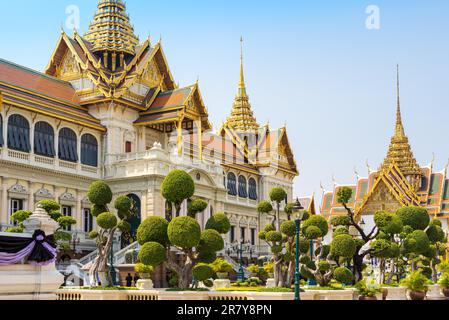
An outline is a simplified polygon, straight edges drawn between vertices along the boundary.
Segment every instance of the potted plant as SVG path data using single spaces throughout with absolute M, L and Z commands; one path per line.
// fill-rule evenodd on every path
M 267 273 L 269 278 L 274 278 L 274 264 L 271 262 L 267 262 L 266 264 L 265 262 L 263 269 L 264 267 L 265 272 Z
M 153 289 L 153 283 L 151 279 L 151 275 L 154 270 L 155 269 L 151 266 L 140 263 L 139 263 L 135 265 L 135 271 L 139 274 L 140 278 L 136 283 L 136 287 L 142 290 L 149 290 Z
M 446 298 L 449 298 L 449 272 L 447 272 L 443 274 L 438 282 L 438 283 L 442 290 L 442 292 Z
M 378 300 L 377 295 L 383 291 L 380 288 L 376 283 L 374 279 L 364 279 L 356 284 L 355 287 L 360 295 L 359 300 L 364 301 L 374 301 Z
M 222 259 L 218 259 L 212 263 L 211 266 L 214 271 L 216 274 L 218 279 L 228 279 L 229 273 L 234 271 L 234 270 L 231 264 L 226 261 Z
M 408 277 L 402 281 L 402 284 L 407 287 L 409 294 L 411 300 L 419 301 L 420 300 L 425 300 L 428 291 L 428 287 L 431 282 L 426 276 L 422 274 L 423 270 L 419 269 L 411 273 L 410 273 Z

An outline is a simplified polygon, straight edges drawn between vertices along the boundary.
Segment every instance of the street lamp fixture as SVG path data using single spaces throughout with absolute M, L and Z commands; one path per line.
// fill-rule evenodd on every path
M 299 248 L 300 232 L 301 222 L 305 214 L 304 209 L 299 200 L 299 198 L 298 197 L 293 207 L 293 212 L 296 216 L 295 225 L 296 223 L 296 249 L 295 272 L 295 301 L 300 301 L 300 280 L 299 257 Z

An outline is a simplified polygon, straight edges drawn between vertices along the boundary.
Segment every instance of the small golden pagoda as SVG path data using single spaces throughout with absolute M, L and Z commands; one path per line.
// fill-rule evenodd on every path
M 238 91 L 234 101 L 231 114 L 226 123 L 228 126 L 236 131 L 243 132 L 253 131 L 257 131 L 260 127 L 255 118 L 252 109 L 246 89 L 245 79 L 244 75 L 243 52 L 243 38 L 241 38 L 241 54 L 240 73 L 240 77 L 238 87 Z
M 408 138 L 405 133 L 401 111 L 399 77 L 399 67 L 397 73 L 397 98 L 395 131 L 388 148 L 387 156 L 376 172 L 368 165 L 368 177 L 362 177 L 356 172 L 357 182 L 351 185 L 334 183 L 333 191 L 327 191 L 323 188 L 323 195 L 321 207 L 321 214 L 328 218 L 340 215 L 346 215 L 346 211 L 337 200 L 337 192 L 344 187 L 348 187 L 353 191 L 353 195 L 348 206 L 360 216 L 367 215 L 372 215 L 379 210 L 385 210 L 393 212 L 404 206 L 424 206 L 434 218 L 438 218 L 446 225 L 449 220 L 449 178 L 447 174 L 449 162 L 441 172 L 434 172 L 433 161 L 428 165 L 421 167 L 414 157 Z

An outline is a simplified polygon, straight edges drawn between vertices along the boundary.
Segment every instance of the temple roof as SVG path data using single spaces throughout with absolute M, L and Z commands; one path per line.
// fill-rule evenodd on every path
M 126 6 L 122 0 L 98 0 L 98 9 L 90 26 L 88 31 L 85 35 L 85 39 L 91 43 L 93 52 L 104 51 L 111 51 L 127 53 L 133 55 L 136 47 L 139 43 L 138 37 L 134 34 L 134 30 L 130 23 L 130 19 L 126 11 Z
M 243 55 L 243 39 L 241 39 L 242 45 L 241 59 L 240 68 L 240 76 L 239 80 L 238 91 L 234 101 L 230 117 L 227 119 L 226 124 L 231 128 L 235 130 L 245 132 L 258 130 L 259 126 L 254 116 L 250 102 L 246 90 L 245 80 L 244 76 Z
M 394 162 L 405 176 L 414 175 L 421 175 L 422 173 L 421 169 L 416 160 L 411 149 L 408 138 L 405 133 L 405 130 L 402 121 L 400 100 L 399 85 L 399 71 L 398 69 L 397 88 L 397 110 L 395 131 L 394 135 L 391 139 L 391 142 L 389 146 L 388 153 L 382 165 L 380 170 L 387 170 Z
M 87 108 L 78 104 L 79 100 L 75 91 L 70 84 L 66 82 L 4 60 L 0 60 L 0 92 L 4 103 L 34 112 L 95 129 L 105 131 L 99 120 L 96 119 L 89 114 Z

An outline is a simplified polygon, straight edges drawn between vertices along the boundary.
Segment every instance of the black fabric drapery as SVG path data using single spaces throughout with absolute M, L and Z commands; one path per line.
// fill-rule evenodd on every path
M 249 181 L 249 198 L 252 200 L 258 200 L 257 184 L 255 180 L 252 177 Z
M 77 143 L 77 138 L 76 133 L 72 130 L 68 128 L 63 128 L 59 133 L 59 148 L 58 153 L 59 159 L 66 161 L 73 162 L 78 162 Z
M 238 195 L 237 194 L 236 177 L 234 173 L 229 173 L 227 177 L 227 184 L 228 194 L 234 196 Z
M 0 116 L 0 147 L 2 147 L 4 143 L 3 136 L 3 119 L 1 115 Z
M 8 148 L 14 150 L 25 152 L 31 152 L 30 137 L 30 128 L 29 123 L 23 116 L 17 115 L 12 115 L 8 121 Z
M 88 166 L 97 167 L 98 165 L 98 144 L 97 140 L 93 135 L 89 134 L 86 134 L 82 136 L 81 143 L 81 163 Z
M 54 136 L 54 131 L 52 127 L 48 123 L 44 122 L 39 122 L 35 125 L 34 140 L 34 152 L 39 155 L 49 157 L 55 157 Z
M 243 198 L 247 198 L 248 197 L 247 186 L 247 181 L 245 177 L 241 176 L 239 176 L 239 182 L 238 180 L 239 186 L 239 197 Z
M 18 262 L 25 258 L 29 263 L 43 265 L 54 262 L 56 255 L 56 250 L 57 246 L 53 235 L 47 237 L 43 231 L 37 229 L 31 238 L 26 238 L 6 236 L 0 236 L 0 265 L 4 265 L 13 264 Z

